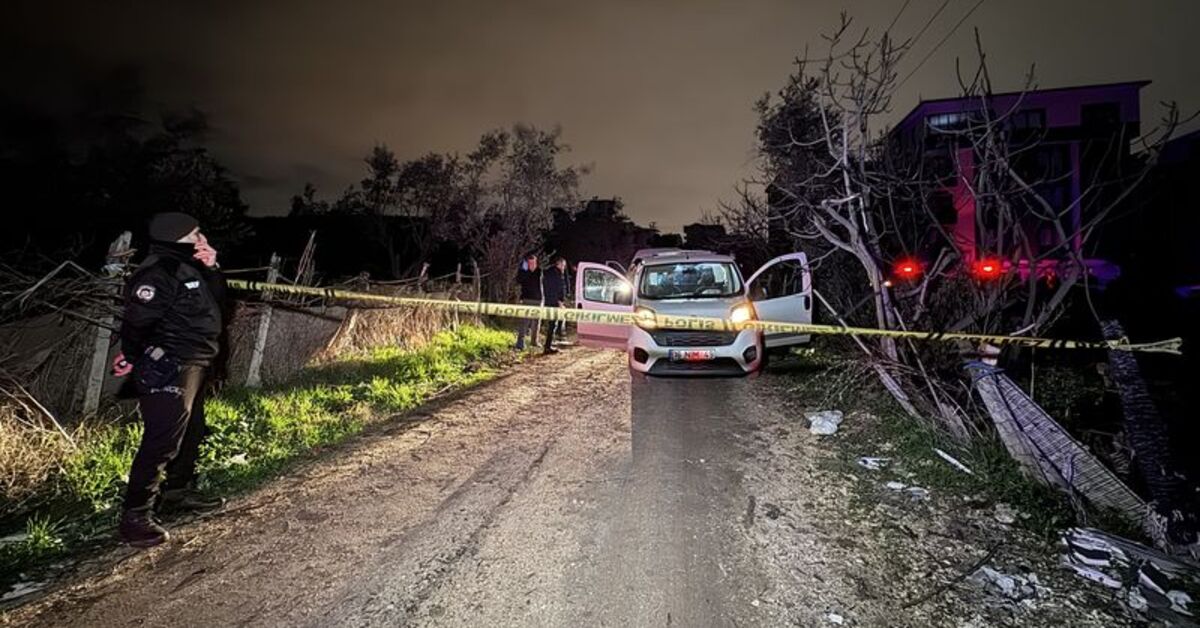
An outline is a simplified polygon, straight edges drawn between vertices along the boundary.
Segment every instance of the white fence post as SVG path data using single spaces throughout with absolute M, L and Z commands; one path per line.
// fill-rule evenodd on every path
M 419 289 L 423 291 L 425 288 L 425 284 L 427 280 L 428 271 L 430 266 L 428 262 L 422 264 L 417 283 Z
M 89 366 L 83 402 L 83 416 L 91 415 L 97 412 L 107 372 L 114 317 L 109 313 L 100 317 L 95 337 L 92 356 Z M 125 231 L 110 245 L 102 273 L 104 277 L 118 281 L 121 274 L 121 266 L 130 251 L 131 232 Z M 120 288 L 117 287 L 111 291 L 115 294 L 120 294 Z
M 261 372 L 262 362 L 273 310 L 269 303 L 264 303 L 262 312 L 259 319 L 259 323 L 249 364 L 245 384 L 250 387 L 261 387 Z M 277 254 L 272 253 L 267 276 L 267 283 L 275 283 L 278 279 L 279 273 L 280 259 Z M 269 295 L 265 290 L 263 294 L 264 299 Z
M 478 263 L 472 258 L 471 262 L 473 269 L 473 281 L 475 292 L 475 299 L 477 302 L 482 300 L 482 286 L 480 270 Z

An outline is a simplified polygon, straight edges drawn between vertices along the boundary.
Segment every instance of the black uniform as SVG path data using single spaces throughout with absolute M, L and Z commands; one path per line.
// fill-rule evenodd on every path
M 532 271 L 522 267 L 518 272 L 517 277 L 517 283 L 519 287 L 520 299 L 523 302 L 531 302 L 536 301 L 539 306 L 542 302 L 543 297 L 542 286 L 542 271 L 539 269 Z
M 542 305 L 542 273 L 540 269 L 530 270 L 526 268 L 527 264 L 523 263 L 517 274 L 516 280 L 519 288 L 519 299 L 521 304 L 528 305 Z M 530 336 L 531 342 L 536 343 L 537 319 L 521 319 L 518 324 L 517 346 L 519 350 L 524 348 L 526 334 Z
M 564 270 L 552 265 L 543 273 L 543 291 L 545 305 L 551 307 L 561 307 L 567 296 L 567 278 Z M 564 321 L 559 320 L 547 319 L 545 327 L 544 349 L 548 350 L 552 347 L 555 334 L 561 330 Z
M 543 289 L 545 304 L 548 306 L 559 306 L 566 300 L 567 294 L 567 278 L 564 270 L 561 270 L 555 266 L 551 266 L 543 275 Z
M 134 364 L 134 374 L 145 431 L 131 468 L 124 506 L 127 511 L 151 509 L 159 492 L 159 475 L 166 470 L 166 488 L 185 488 L 194 478 L 199 446 L 206 429 L 203 410 L 207 369 L 218 355 L 224 319 L 225 285 L 220 273 L 207 268 L 193 258 L 194 248 L 190 243 L 154 242 L 146 259 L 135 271 L 127 283 L 120 336 L 122 348 L 127 360 Z

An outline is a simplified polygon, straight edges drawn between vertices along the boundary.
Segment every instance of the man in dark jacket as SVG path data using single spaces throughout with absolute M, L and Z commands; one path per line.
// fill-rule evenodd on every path
M 542 305 L 543 301 L 542 284 L 542 273 L 538 266 L 538 261 L 536 253 L 529 253 L 523 261 L 518 271 L 516 280 L 519 288 L 519 302 L 524 305 Z M 525 335 L 529 334 L 531 343 L 536 346 L 537 319 L 521 319 L 519 323 L 516 349 L 520 351 L 525 349 Z
M 567 296 L 566 259 L 558 255 L 553 261 L 552 266 L 543 273 L 543 284 L 544 304 L 549 307 L 563 307 Z M 550 354 L 559 352 L 552 346 L 557 331 L 562 324 L 560 320 L 548 319 L 545 326 L 544 353 Z
M 123 541 L 142 548 L 164 543 L 170 537 L 154 518 L 154 508 L 201 511 L 219 508 L 224 501 L 205 498 L 193 488 L 200 444 L 206 429 L 203 410 L 205 377 L 219 351 L 219 339 L 224 323 L 225 284 L 218 270 L 215 251 L 200 232 L 197 220 L 185 214 L 172 212 L 155 215 L 149 223 L 150 253 L 127 282 L 120 335 L 122 351 L 114 362 L 114 373 L 120 377 L 132 373 L 144 426 L 143 437 L 133 460 L 118 531 Z M 160 475 L 165 472 L 166 480 L 160 487 Z

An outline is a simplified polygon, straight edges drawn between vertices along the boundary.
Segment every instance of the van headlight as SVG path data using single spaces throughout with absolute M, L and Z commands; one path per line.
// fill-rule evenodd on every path
M 637 325 L 644 329 L 651 330 L 657 328 L 657 317 L 655 311 L 646 307 L 638 306 L 634 311 L 634 320 Z
M 733 324 L 739 324 L 754 320 L 756 319 L 756 313 L 751 304 L 747 303 L 742 303 L 732 308 L 730 312 L 729 319 Z

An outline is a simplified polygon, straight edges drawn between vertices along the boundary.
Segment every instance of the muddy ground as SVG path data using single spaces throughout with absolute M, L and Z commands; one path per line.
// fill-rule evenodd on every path
M 820 438 L 809 433 L 802 415 L 812 402 L 788 392 L 799 373 L 777 372 L 753 379 L 689 380 L 631 379 L 621 354 L 576 349 L 521 365 L 500 379 L 433 403 L 332 451 L 266 487 L 231 503 L 222 514 L 176 527 L 170 544 L 146 552 L 118 549 L 96 559 L 68 584 L 3 616 L 2 624 L 47 626 L 396 626 L 780 626 L 1108 626 L 1129 624 L 1105 593 L 1059 570 L 1053 549 L 963 500 L 933 492 L 926 500 L 886 488 L 876 472 L 848 467 L 843 434 Z M 978 565 L 1038 579 L 1013 596 L 973 574 Z M 871 416 L 849 414 L 843 430 L 870 429 Z

